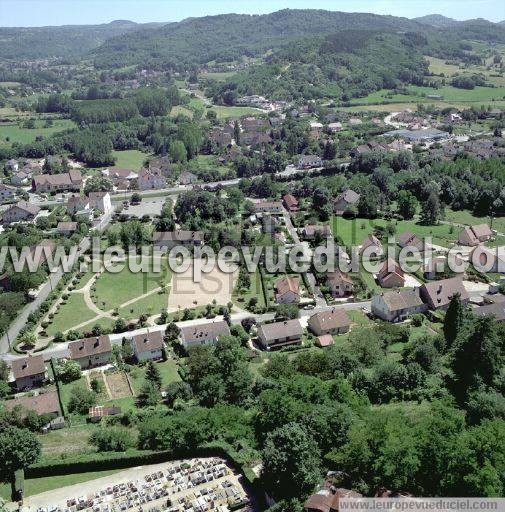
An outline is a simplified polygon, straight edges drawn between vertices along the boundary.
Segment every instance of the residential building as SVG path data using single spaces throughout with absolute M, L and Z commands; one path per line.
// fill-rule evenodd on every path
M 262 229 L 263 233 L 271 234 L 275 233 L 277 228 L 280 224 L 280 222 L 277 217 L 273 216 L 272 214 L 266 213 L 262 216 L 261 220 L 262 224 Z
M 458 244 L 466 246 L 476 246 L 483 242 L 487 241 L 491 238 L 493 234 L 490 228 L 487 224 L 481 224 L 479 225 L 466 226 L 460 234 L 458 240 Z
M 342 215 L 346 212 L 350 210 L 355 206 L 356 206 L 360 198 L 361 195 L 350 189 L 347 189 L 338 196 L 335 200 L 333 206 L 334 213 L 337 215 Z
M 47 375 L 43 355 L 37 355 L 35 356 L 31 356 L 20 359 L 13 360 L 11 368 L 16 388 L 19 391 L 41 386 L 46 379 Z
M 96 423 L 100 422 L 103 417 L 111 416 L 121 414 L 122 411 L 120 407 L 107 407 L 99 405 L 89 408 L 88 413 L 88 418 L 91 423 Z
M 68 173 L 52 174 L 42 174 L 35 176 L 32 180 L 32 187 L 35 192 L 40 193 L 52 193 L 72 191 L 78 191 L 81 189 L 83 182 L 82 176 L 79 170 L 72 169 Z
M 14 173 L 18 172 L 19 168 L 19 164 L 17 160 L 13 159 L 10 159 L 5 162 L 5 168 L 6 170 L 11 172 Z
M 405 231 L 399 235 L 397 240 L 399 247 L 403 248 L 407 247 L 411 249 L 416 249 L 420 252 L 424 252 L 425 248 L 424 242 L 416 235 L 410 231 Z
M 78 224 L 77 222 L 70 222 L 60 221 L 57 226 L 57 232 L 62 235 L 69 236 L 71 235 L 77 230 Z
M 306 501 L 304 507 L 305 512 L 339 512 L 339 498 L 359 498 L 363 495 L 355 491 L 346 489 L 332 489 L 332 490 L 324 488 L 309 497 Z
M 109 336 L 107 335 L 102 335 L 102 336 L 86 338 L 84 339 L 69 343 L 68 347 L 71 359 L 78 362 L 82 369 L 87 369 L 108 364 L 110 363 L 112 354 L 112 348 Z
M 10 178 L 10 183 L 15 186 L 22 187 L 28 185 L 31 176 L 27 173 L 23 171 L 18 171 L 17 173 L 13 174 Z
M 475 308 L 473 311 L 474 314 L 478 316 L 490 316 L 494 317 L 497 321 L 501 322 L 505 322 L 505 302 L 498 302 L 494 303 L 488 304 Z
M 10 201 L 15 197 L 16 193 L 15 189 L 9 187 L 2 183 L 0 183 L 0 202 L 2 203 Z
M 89 192 L 89 202 L 90 208 L 94 209 L 106 214 L 112 211 L 112 206 L 110 193 L 105 191 L 99 191 L 95 192 Z
M 117 189 L 126 190 L 132 188 L 132 182 L 138 178 L 138 174 L 129 169 L 125 169 L 116 167 L 111 167 L 102 171 L 102 175 L 109 178 Z
M 159 232 L 153 232 L 153 244 L 155 247 L 166 248 L 170 249 L 176 246 L 187 246 L 191 247 L 204 245 L 204 234 L 202 231 L 198 231 L 176 230 L 177 231 Z
M 284 213 L 283 203 L 279 201 L 261 201 L 254 204 L 254 209 L 256 213 Z
M 34 396 L 24 395 L 11 400 L 7 400 L 4 402 L 4 406 L 8 411 L 12 411 L 14 408 L 19 406 L 24 411 L 32 411 L 38 415 L 51 414 L 57 416 L 61 415 L 60 404 L 57 391 L 48 391 L 50 392 L 40 393 Z
M 67 204 L 67 213 L 70 215 L 80 214 L 84 212 L 91 213 L 90 206 L 89 198 L 85 196 L 73 195 L 68 199 Z
M 40 207 L 32 203 L 25 201 L 20 201 L 15 204 L 11 206 L 3 212 L 2 217 L 2 224 L 8 224 L 18 222 L 28 222 L 34 220 L 40 210 Z
M 135 335 L 130 338 L 130 341 L 133 353 L 138 362 L 159 360 L 163 358 L 164 341 L 163 340 L 163 332 L 159 330 L 157 331 L 148 332 L 141 334 Z
M 290 212 L 295 212 L 299 210 L 299 203 L 297 199 L 292 195 L 291 194 L 287 194 L 283 196 L 282 201 L 285 208 Z
M 224 321 L 216 321 L 214 322 L 208 322 L 196 325 L 193 325 L 181 328 L 181 342 L 184 348 L 187 350 L 194 346 L 205 345 L 215 345 L 221 336 L 231 335 L 228 324 Z
M 423 284 L 420 288 L 420 294 L 423 301 L 427 304 L 430 309 L 435 310 L 439 309 L 446 310 L 453 296 L 459 294 L 462 303 L 466 305 L 469 301 L 469 296 L 463 284 L 461 276 L 447 279 L 441 280 Z
M 317 234 L 324 238 L 331 237 L 331 229 L 329 225 L 306 225 L 302 230 L 302 234 L 304 238 L 311 240 L 315 238 Z
M 404 320 L 408 317 L 415 314 L 427 311 L 427 306 L 420 297 L 419 289 L 413 289 L 411 290 L 401 290 L 382 293 L 373 296 L 371 303 L 371 310 L 374 315 L 384 320 L 391 322 L 399 322 Z
M 145 168 L 140 171 L 137 180 L 139 190 L 161 189 L 166 187 L 167 183 L 165 176 L 163 176 L 161 169 L 151 168 Z
M 341 122 L 333 122 L 328 124 L 328 127 L 331 132 L 334 133 L 341 131 L 343 127 Z
M 276 303 L 281 304 L 294 304 L 300 302 L 300 285 L 299 278 L 295 277 L 288 277 L 277 280 L 274 285 L 274 291 L 275 299 Z
M 263 324 L 258 327 L 258 341 L 263 348 L 267 350 L 273 350 L 291 345 L 301 345 L 302 340 L 303 329 L 298 319 Z
M 345 309 L 341 308 L 333 308 L 329 310 L 322 311 L 311 316 L 308 321 L 308 325 L 311 331 L 317 336 L 321 336 L 327 334 L 334 335 L 346 333 L 350 330 L 351 321 Z
M 405 276 L 403 271 L 398 263 L 390 258 L 388 258 L 384 263 L 379 271 L 377 275 L 377 280 L 381 287 L 386 288 L 399 288 L 404 286 L 405 282 Z
M 345 273 L 339 270 L 334 271 L 336 272 L 331 272 L 327 273 L 326 278 L 327 284 L 332 297 L 337 298 L 345 297 L 353 293 L 354 284 L 351 278 Z
M 329 346 L 333 344 L 334 342 L 333 336 L 329 334 L 323 334 L 325 335 L 317 336 L 315 340 L 315 345 L 321 348 L 324 348 Z
M 198 177 L 194 174 L 188 171 L 183 171 L 180 176 L 179 179 L 179 184 L 182 185 L 188 185 L 196 183 L 198 181 Z
M 322 167 L 323 163 L 321 158 L 319 156 L 315 155 L 301 155 L 298 161 L 298 168 L 301 169 L 306 169 L 318 167 Z
M 361 256 L 369 258 L 374 257 L 379 257 L 383 255 L 384 251 L 381 243 L 379 239 L 370 233 L 363 241 L 359 252 Z

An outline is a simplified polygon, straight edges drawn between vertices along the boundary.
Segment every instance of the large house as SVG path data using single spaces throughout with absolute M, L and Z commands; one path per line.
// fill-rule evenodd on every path
M 404 286 L 405 282 L 405 276 L 403 271 L 398 263 L 390 258 L 388 258 L 383 264 L 377 275 L 377 280 L 381 287 L 386 288 L 399 288 Z
M 381 243 L 379 239 L 370 233 L 363 241 L 360 250 L 360 254 L 362 257 L 366 256 L 367 258 L 374 257 L 379 257 L 383 255 L 384 251 Z
M 336 272 L 331 272 L 327 273 L 326 279 L 330 293 L 335 298 L 340 298 L 352 294 L 354 288 L 354 284 L 351 278 L 345 273 L 339 270 L 334 271 Z
M 303 155 L 299 158 L 298 163 L 298 168 L 301 169 L 308 169 L 310 168 L 321 167 L 323 164 L 322 160 L 319 156 L 315 155 Z
M 372 313 L 376 316 L 384 320 L 391 322 L 399 322 L 404 320 L 408 317 L 415 314 L 424 312 L 428 309 L 420 296 L 419 289 L 414 289 L 410 290 L 402 290 L 383 293 L 376 295 L 372 298 L 371 307 Z
M 215 322 L 209 322 L 197 325 L 193 325 L 181 328 L 180 334 L 183 347 L 187 350 L 192 347 L 200 345 L 215 345 L 221 336 L 230 335 L 229 325 L 223 321 L 217 321 Z
M 300 302 L 300 283 L 298 278 L 294 277 L 287 277 L 278 280 L 275 282 L 274 287 L 275 301 L 279 304 L 292 304 Z
M 140 172 L 137 179 L 138 186 L 139 190 L 143 190 L 160 189 L 165 188 L 167 183 L 166 179 L 161 170 L 157 168 L 143 168 Z
M 411 250 L 416 249 L 420 252 L 424 252 L 425 248 L 425 244 L 418 236 L 413 233 L 409 231 L 406 231 L 399 235 L 397 241 L 399 246 L 402 248 L 409 247 Z
M 163 332 L 158 330 L 158 331 L 149 332 L 142 334 L 134 335 L 130 340 L 133 353 L 138 362 L 158 360 L 162 359 L 164 346 L 163 337 Z
M 46 379 L 47 375 L 43 355 L 36 355 L 14 360 L 11 367 L 16 389 L 19 391 L 35 387 L 39 387 Z
M 35 176 L 32 180 L 32 187 L 35 192 L 40 193 L 45 193 L 73 191 L 78 191 L 81 189 L 83 182 L 82 176 L 80 171 L 72 168 L 68 173 L 52 174 L 42 174 Z
M 349 331 L 351 322 L 347 313 L 343 308 L 333 308 L 330 310 L 322 311 L 311 316 L 308 321 L 308 325 L 311 331 L 317 336 L 321 336 L 327 334 L 333 335 L 345 333 Z
M 68 345 L 71 359 L 78 362 L 82 369 L 87 369 L 108 364 L 110 363 L 112 354 L 112 348 L 109 336 L 107 335 L 102 335 L 102 336 L 87 338 L 73 342 Z
M 19 202 L 11 206 L 3 212 L 2 221 L 4 224 L 8 224 L 18 222 L 27 222 L 32 221 L 36 217 L 40 210 L 40 207 L 34 204 L 30 203 L 26 201 L 19 201 Z
M 290 320 L 265 324 L 259 326 L 258 331 L 258 340 L 262 347 L 267 350 L 273 350 L 291 345 L 300 345 L 302 341 L 303 328 L 298 320 L 294 319 L 295 320 Z
M 488 241 L 491 237 L 493 233 L 487 224 L 479 224 L 481 225 L 466 226 L 460 234 L 458 240 L 458 244 L 466 246 L 476 246 L 483 242 Z
M 116 167 L 111 167 L 102 171 L 102 175 L 107 177 L 111 180 L 113 184 L 117 189 L 126 190 L 132 188 L 132 181 L 138 179 L 138 174 L 130 170 Z
M 459 294 L 462 303 L 465 304 L 469 302 L 469 296 L 463 284 L 461 276 L 447 279 L 441 280 L 423 284 L 420 288 L 420 294 L 423 301 L 433 310 L 442 309 L 442 310 L 447 309 L 453 296 Z
M 343 215 L 347 211 L 348 211 L 357 204 L 361 195 L 350 189 L 345 190 L 345 191 L 338 195 L 334 202 L 333 207 L 335 215 Z
M 256 213 L 284 213 L 283 203 L 279 201 L 261 201 L 254 204 L 254 209 Z
M 91 208 L 99 211 L 102 213 L 109 213 L 112 209 L 111 198 L 109 192 L 99 191 L 95 192 L 89 192 L 89 203 Z
M 297 199 L 292 195 L 291 194 L 287 194 L 283 196 L 282 201 L 285 208 L 290 212 L 295 212 L 299 210 L 299 203 Z
M 202 231 L 198 231 L 176 230 L 177 231 L 161 232 L 153 232 L 153 245 L 156 247 L 169 249 L 178 246 L 201 246 L 204 242 L 204 235 Z
M 84 213 L 91 215 L 91 212 L 89 198 L 85 196 L 73 195 L 68 199 L 67 206 L 67 213 L 70 215 L 81 215 Z

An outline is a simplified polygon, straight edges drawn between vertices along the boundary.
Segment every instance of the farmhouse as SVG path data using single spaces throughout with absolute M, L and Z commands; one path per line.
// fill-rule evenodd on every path
M 181 328 L 181 343 L 186 350 L 194 346 L 201 345 L 213 345 L 218 341 L 221 336 L 230 335 L 229 325 L 223 321 L 217 321 L 215 322 L 210 322 L 197 325 L 194 325 Z
M 377 279 L 381 287 L 386 288 L 396 288 L 403 287 L 405 283 L 405 278 L 404 273 L 399 264 L 395 261 L 390 258 L 388 258 L 384 263 L 377 275 Z
M 409 316 L 426 311 L 427 307 L 421 299 L 418 288 L 411 290 L 394 291 L 383 293 L 376 295 L 372 298 L 371 307 L 372 313 L 376 316 L 384 320 L 391 322 L 399 322 L 404 320 Z
M 360 195 L 351 189 L 347 189 L 338 196 L 335 200 L 333 206 L 334 213 L 337 215 L 343 215 L 347 211 L 357 204 L 360 198 Z
M 273 350 L 290 345 L 300 345 L 303 332 L 303 329 L 299 321 L 295 319 L 296 320 L 290 320 L 260 325 L 258 329 L 258 340 L 262 347 L 267 350 Z
M 19 391 L 35 387 L 39 387 L 45 381 L 47 376 L 43 356 L 41 355 L 37 355 L 35 356 L 30 356 L 25 358 L 14 360 L 11 367 L 16 389 Z
M 40 210 L 40 207 L 34 204 L 30 203 L 26 201 L 19 201 L 19 202 L 11 206 L 3 212 L 2 221 L 4 224 L 8 224 L 16 222 L 25 222 L 32 221 L 36 217 Z
M 72 169 L 68 173 L 52 174 L 43 174 L 35 176 L 32 181 L 32 187 L 35 192 L 40 193 L 52 193 L 70 191 L 79 191 L 83 184 L 83 180 L 79 170 Z
M 112 348 L 109 336 L 105 335 L 101 335 L 103 336 L 87 338 L 73 342 L 68 345 L 71 359 L 78 362 L 82 369 L 87 369 L 108 364 L 110 363 L 112 352 Z
M 289 304 L 298 303 L 300 300 L 300 286 L 299 279 L 295 277 L 288 277 L 281 279 L 277 280 L 274 285 L 275 299 L 276 303 L 281 304 Z
M 172 248 L 179 245 L 186 246 L 201 246 L 204 242 L 204 235 L 202 231 L 198 231 L 176 230 L 177 231 L 161 232 L 153 232 L 153 243 L 155 247 L 166 248 Z
M 490 239 L 493 233 L 487 224 L 481 224 L 479 225 L 466 226 L 460 234 L 458 240 L 458 244 L 466 246 L 475 246 L 479 245 L 479 243 L 487 241 Z
M 451 298 L 457 294 L 459 294 L 462 303 L 466 305 L 469 301 L 469 296 L 464 286 L 461 277 L 456 277 L 452 278 L 446 279 L 423 284 L 420 288 L 420 294 L 423 301 L 433 310 L 442 309 L 442 310 L 446 309 L 449 305 Z
M 349 331 L 351 322 L 346 311 L 342 308 L 333 308 L 330 310 L 324 311 L 314 314 L 309 318 L 308 325 L 311 331 L 317 336 L 328 334 L 333 335 L 345 333 Z
M 133 336 L 130 341 L 134 355 L 138 362 L 157 360 L 162 359 L 164 346 L 163 337 L 163 331 L 154 331 Z

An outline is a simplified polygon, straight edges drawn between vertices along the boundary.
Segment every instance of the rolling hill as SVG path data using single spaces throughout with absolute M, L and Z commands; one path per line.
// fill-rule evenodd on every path
M 138 24 L 128 20 L 117 20 L 107 24 L 95 25 L 74 25 L 35 27 L 7 27 L 0 28 L 0 59 L 22 60 L 52 58 L 52 57 L 69 58 L 78 57 L 103 44 L 106 40 L 126 33 L 130 33 L 141 29 L 147 32 L 163 25 L 163 23 Z

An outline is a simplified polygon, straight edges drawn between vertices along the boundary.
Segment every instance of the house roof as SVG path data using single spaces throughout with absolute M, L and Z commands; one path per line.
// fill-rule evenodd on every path
M 396 274 L 403 278 L 404 278 L 404 273 L 399 264 L 394 260 L 388 257 L 384 262 L 378 273 L 378 278 L 382 280 L 386 278 L 390 274 Z
M 314 161 L 315 160 L 319 161 L 321 160 L 319 156 L 317 155 L 302 155 L 299 159 L 300 162 L 305 163 L 310 163 Z
M 112 348 L 109 336 L 107 335 L 101 335 L 103 336 L 87 338 L 70 343 L 68 347 L 72 359 L 78 359 L 104 353 L 111 352 Z
M 289 292 L 293 292 L 294 294 L 299 295 L 300 293 L 300 283 L 298 278 L 294 277 L 288 277 L 277 280 L 275 283 L 274 286 L 276 292 L 276 296 L 281 296 Z
M 44 359 L 42 355 L 37 355 L 35 356 L 30 356 L 25 358 L 19 359 L 13 361 L 11 366 L 14 377 L 16 380 L 22 378 L 41 374 L 45 373 L 46 369 L 45 368 Z
M 8 208 L 8 210 L 10 210 L 17 207 L 18 208 L 23 210 L 30 214 L 35 216 L 40 211 L 40 207 L 32 203 L 25 201 L 20 201 Z
M 465 226 L 459 236 L 458 240 L 462 240 L 462 238 L 466 235 L 467 238 L 470 243 L 477 245 L 479 242 L 478 236 L 476 235 L 470 226 Z
M 268 341 L 273 341 L 277 339 L 294 336 L 302 336 L 303 330 L 299 320 L 295 319 L 294 320 L 290 320 L 260 325 L 258 329 L 258 333 L 262 333 L 265 340 Z
M 298 202 L 298 201 L 294 196 L 290 194 L 287 194 L 283 196 L 283 200 L 285 204 L 286 204 L 288 208 L 295 207 L 297 207 L 299 203 Z
M 329 346 L 333 344 L 333 337 L 329 334 L 325 334 L 320 336 L 319 337 L 318 335 L 316 344 L 320 346 L 321 347 L 325 347 Z
M 410 231 L 405 231 L 398 236 L 398 242 L 400 246 L 405 247 L 414 247 L 421 251 L 424 250 L 424 242 L 417 235 Z
M 490 228 L 487 224 L 483 223 L 485 224 L 474 225 L 470 226 L 474 234 L 478 237 L 489 237 L 493 234 Z
M 322 311 L 311 316 L 309 321 L 313 325 L 320 330 L 329 330 L 338 329 L 343 327 L 350 326 L 351 322 L 347 313 L 343 308 L 333 308 L 330 310 Z
M 164 241 L 178 241 L 180 242 L 194 240 L 203 241 L 204 235 L 202 231 L 194 231 L 180 230 L 176 230 L 177 231 L 155 232 L 153 234 L 153 243 Z
M 467 300 L 469 296 L 462 282 L 462 277 L 454 277 L 423 284 L 421 287 L 421 291 L 426 294 L 429 301 L 436 307 L 440 307 L 448 304 L 453 296 L 459 292 L 461 300 Z
M 102 174 L 106 175 L 112 178 L 129 179 L 137 178 L 138 174 L 134 172 L 129 169 L 125 169 L 117 167 L 111 167 L 104 170 L 103 169 Z
M 162 331 L 153 331 L 145 333 L 136 335 L 132 337 L 132 341 L 135 347 L 137 353 L 148 351 L 159 350 L 163 348 L 163 335 Z
M 306 225 L 304 228 L 305 234 L 308 236 L 313 236 L 317 232 L 321 233 L 323 235 L 330 235 L 331 231 L 330 226 L 326 224 L 327 225 Z
M 360 252 L 361 255 L 367 248 L 371 247 L 375 247 L 381 250 L 382 246 L 382 245 L 379 239 L 372 234 L 369 234 L 363 241 Z
M 411 290 L 403 290 L 387 292 L 382 294 L 383 299 L 386 304 L 390 312 L 401 310 L 404 309 L 409 309 L 421 306 L 423 303 L 420 296 L 418 289 L 413 289 Z
M 327 276 L 326 276 L 328 283 L 334 286 L 338 286 L 342 284 L 353 284 L 353 282 L 351 278 L 349 278 L 348 274 L 345 273 L 339 270 L 334 271 L 336 272 L 331 272 L 327 273 Z
M 230 335 L 229 325 L 224 321 L 217 321 L 215 322 L 208 322 L 196 325 L 187 326 L 181 328 L 181 336 L 183 341 L 188 340 L 200 339 L 202 340 L 211 340 L 224 335 Z
M 77 229 L 78 223 L 76 222 L 70 222 L 60 221 L 57 226 L 57 230 L 60 231 L 74 231 Z
M 472 311 L 478 316 L 494 316 L 496 320 L 503 321 L 505 320 L 505 302 L 498 302 L 491 304 L 480 306 Z
M 337 202 L 343 200 L 347 203 L 350 204 L 354 204 L 358 202 L 360 197 L 360 194 L 351 189 L 348 189 L 343 192 L 337 196 L 336 201 Z
M 12 411 L 16 406 L 20 406 L 25 409 L 34 412 L 39 415 L 51 413 L 60 413 L 60 407 L 57 391 L 50 391 L 52 392 L 42 393 L 36 396 L 29 396 L 27 395 L 16 398 L 12 400 L 5 400 L 4 405 L 7 410 Z

